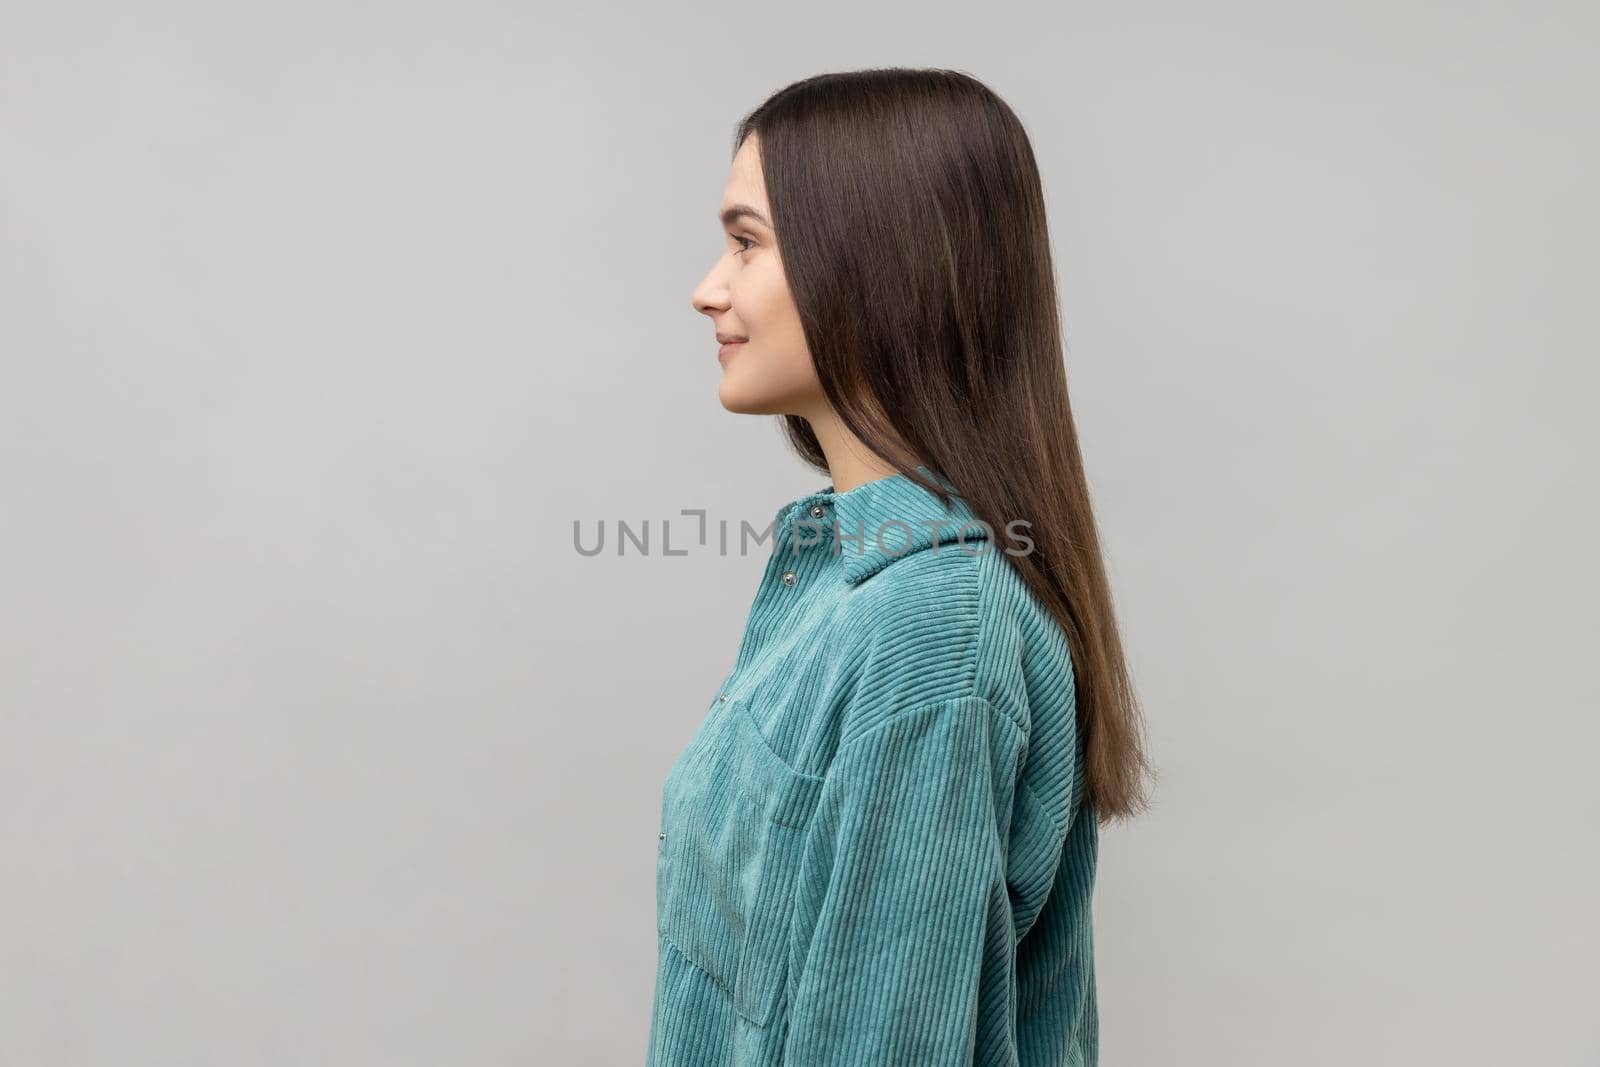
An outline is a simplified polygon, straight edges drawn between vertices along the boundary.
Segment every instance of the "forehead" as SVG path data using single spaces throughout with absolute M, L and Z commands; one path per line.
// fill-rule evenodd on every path
M 759 155 L 753 136 L 747 138 L 736 154 L 731 164 L 721 207 L 725 208 L 737 203 L 744 203 L 766 211 L 766 200 Z

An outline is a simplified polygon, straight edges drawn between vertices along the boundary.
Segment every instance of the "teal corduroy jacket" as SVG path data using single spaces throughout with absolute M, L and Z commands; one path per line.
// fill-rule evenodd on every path
M 1009 563 L 1006 553 L 1027 550 L 1026 529 L 987 530 L 957 495 L 949 508 L 901 472 L 840 493 L 829 487 L 786 504 L 775 516 L 771 553 L 732 668 L 663 784 L 656 885 L 658 957 L 646 1067 L 1038 1065 L 1094 1067 L 1099 1052 L 1090 908 L 1097 853 L 1097 821 L 1085 798 L 1070 652 L 1064 635 Z

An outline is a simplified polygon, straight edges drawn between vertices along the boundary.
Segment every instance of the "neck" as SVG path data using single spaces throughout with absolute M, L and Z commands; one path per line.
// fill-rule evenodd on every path
M 836 492 L 844 492 L 871 481 L 897 473 L 896 467 L 873 452 L 845 427 L 832 410 L 805 416 L 819 442 L 828 467 L 833 487 Z

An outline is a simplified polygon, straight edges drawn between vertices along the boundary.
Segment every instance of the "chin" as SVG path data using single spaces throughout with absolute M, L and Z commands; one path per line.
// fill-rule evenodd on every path
M 729 376 L 725 376 L 719 388 L 719 400 L 723 407 L 731 413 L 761 415 L 783 413 L 783 405 L 776 398 L 755 390 L 741 387 L 738 382 L 731 380 Z
M 725 387 L 719 390 L 719 400 L 724 409 L 732 413 L 741 414 L 772 414 L 777 412 L 770 411 L 768 406 L 755 401 L 751 398 L 742 394 L 737 390 L 731 390 Z

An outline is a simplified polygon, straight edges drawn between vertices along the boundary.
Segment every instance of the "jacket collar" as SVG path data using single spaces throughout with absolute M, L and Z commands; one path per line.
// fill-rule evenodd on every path
M 839 558 L 845 579 L 853 586 L 898 560 L 939 545 L 938 551 L 964 551 L 972 555 L 987 549 L 981 544 L 991 533 L 976 518 L 964 499 L 955 494 L 954 485 L 925 464 L 912 469 L 952 493 L 948 508 L 932 492 L 914 483 L 905 471 L 879 478 L 839 493 L 831 485 L 785 505 L 777 514 L 778 525 L 786 529 L 797 523 L 812 523 L 810 536 L 818 539 L 816 551 L 832 551 Z M 826 512 L 815 518 L 811 510 L 819 504 Z

